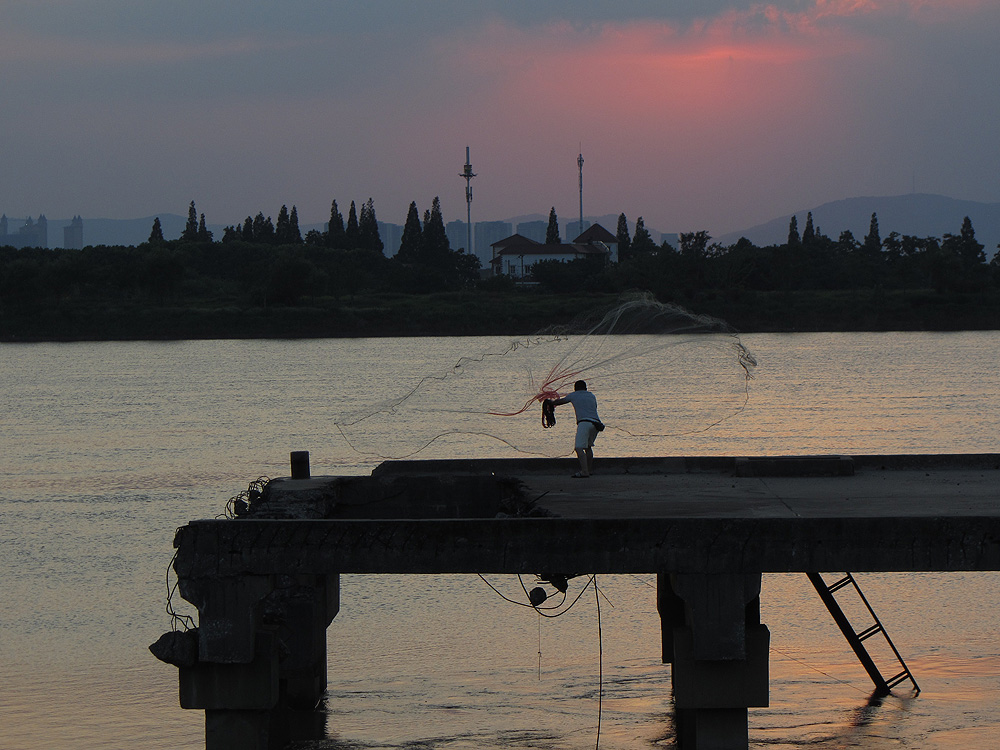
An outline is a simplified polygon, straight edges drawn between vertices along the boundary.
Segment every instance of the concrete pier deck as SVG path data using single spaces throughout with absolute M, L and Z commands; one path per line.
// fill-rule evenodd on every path
M 206 746 L 211 750 L 235 747 L 275 747 L 274 708 L 315 706 L 325 687 L 325 629 L 338 610 L 339 573 L 657 573 L 663 659 L 670 663 L 681 748 L 698 750 L 747 748 L 747 707 L 767 705 L 768 628 L 759 621 L 760 575 L 767 572 L 1000 570 L 1000 455 L 860 456 L 637 458 L 599 459 L 591 479 L 572 478 L 576 460 L 403 461 L 383 463 L 368 477 L 277 478 L 234 519 L 193 521 L 177 531 L 175 568 L 183 597 L 198 606 L 197 659 L 181 668 L 181 705 L 206 709 Z M 287 652 L 292 632 L 299 646 Z

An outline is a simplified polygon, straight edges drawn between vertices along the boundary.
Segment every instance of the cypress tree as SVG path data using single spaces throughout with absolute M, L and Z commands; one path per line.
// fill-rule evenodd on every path
M 198 224 L 197 233 L 197 239 L 201 242 L 212 242 L 213 238 L 213 234 L 207 229 L 204 212 L 202 213 Z
M 362 206 L 360 216 L 358 223 L 359 246 L 365 249 L 374 251 L 380 254 L 384 254 L 384 245 L 380 237 L 373 203 L 373 199 L 369 198 Z
M 332 200 L 330 219 L 325 237 L 327 247 L 338 248 L 342 249 L 346 247 L 346 236 L 343 217 L 339 210 L 336 200 Z
M 302 237 L 299 227 L 299 223 L 297 209 L 293 203 L 289 219 L 289 231 L 290 241 L 295 244 L 302 244 Z
M 810 245 L 815 239 L 815 231 L 813 223 L 813 218 L 811 212 L 807 212 L 806 224 L 802 234 L 801 240 L 804 245 Z
M 864 239 L 863 244 L 864 251 L 868 254 L 874 255 L 879 253 L 881 249 L 881 240 L 878 222 L 876 212 L 871 215 L 869 232 Z
M 290 235 L 290 224 L 287 206 L 283 204 L 279 211 L 275 227 L 275 239 L 278 244 L 287 244 L 291 242 Z
M 789 225 L 787 244 L 790 246 L 798 246 L 801 242 L 798 229 L 796 216 L 792 215 Z
M 656 246 L 651 237 L 649 231 L 645 228 L 643 217 L 637 217 L 634 235 L 631 244 L 631 252 L 633 256 L 637 256 L 647 254 L 653 254 L 656 250 Z
M 242 226 L 241 239 L 245 242 L 254 242 L 253 219 L 249 216 L 247 216 Z
M 554 207 L 552 207 L 548 218 L 548 224 L 546 232 L 545 244 L 561 244 L 561 240 L 557 216 Z
M 164 242 L 164 238 L 160 219 L 156 217 L 153 223 L 148 241 L 151 244 L 159 244 Z
M 429 263 L 440 264 L 451 252 L 450 245 L 445 228 L 441 211 L 439 198 L 435 197 L 432 202 L 432 208 L 426 212 L 422 234 L 422 255 Z
M 621 213 L 618 218 L 616 236 L 618 244 L 618 256 L 620 262 L 628 259 L 631 249 L 631 239 L 629 235 L 627 219 L 625 214 Z
M 400 261 L 404 263 L 412 263 L 418 261 L 422 246 L 422 231 L 419 213 L 415 202 L 411 202 L 407 214 L 397 255 Z
M 359 247 L 359 227 L 356 209 L 354 200 L 350 206 L 347 224 L 345 231 L 345 235 L 346 243 L 349 248 L 354 248 Z
M 260 211 L 253 221 L 253 241 L 257 243 L 273 244 L 275 237 L 275 230 L 270 217 L 265 218 Z
M 180 238 L 187 241 L 196 241 L 198 238 L 198 217 L 195 206 L 195 202 L 192 200 L 189 206 L 188 219 L 185 227 Z

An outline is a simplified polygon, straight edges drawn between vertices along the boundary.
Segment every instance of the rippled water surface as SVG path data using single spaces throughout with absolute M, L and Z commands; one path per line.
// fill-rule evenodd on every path
M 346 415 L 396 396 L 427 374 L 447 372 L 457 360 L 505 345 L 499 338 L 0 345 L 0 749 L 203 747 L 202 714 L 178 708 L 176 670 L 153 659 L 146 647 L 171 625 L 164 608 L 174 529 L 190 520 L 221 514 L 227 500 L 259 476 L 286 476 L 290 450 L 310 450 L 313 474 L 367 474 L 379 458 L 354 452 L 336 425 Z M 602 576 L 600 610 L 592 589 L 562 618 L 540 620 L 531 610 L 507 603 L 475 576 L 351 576 L 342 577 L 342 610 L 329 629 L 328 747 L 589 748 L 596 743 L 600 688 L 601 748 L 674 747 L 668 667 L 660 664 L 654 581 L 647 576 Z M 658 366 L 590 377 L 609 428 L 598 441 L 598 455 L 728 455 L 1000 452 L 1000 386 L 995 359 L 1000 333 L 755 335 L 742 337 L 759 361 L 744 408 L 739 374 L 717 363 L 717 345 L 664 348 Z M 870 683 L 803 575 L 766 575 L 761 616 L 772 632 L 770 708 L 750 710 L 751 745 L 764 748 L 991 748 L 1000 745 L 1000 582 L 995 574 L 866 574 L 858 577 L 924 690 L 917 698 L 895 696 L 869 707 Z M 499 378 L 512 398 L 528 388 L 526 370 L 492 365 L 466 381 L 376 427 L 389 441 L 431 429 L 425 422 L 454 419 L 462 432 L 435 439 L 417 458 L 513 455 L 530 444 L 557 454 L 571 445 L 570 432 L 541 431 L 534 411 L 501 442 L 478 432 L 471 386 L 488 393 Z M 516 578 L 490 580 L 513 598 L 521 591 Z

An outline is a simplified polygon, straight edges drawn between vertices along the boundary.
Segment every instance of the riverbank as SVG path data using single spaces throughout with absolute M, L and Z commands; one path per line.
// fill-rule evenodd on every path
M 527 335 L 554 325 L 563 325 L 579 316 L 612 307 L 620 297 L 610 294 L 551 294 L 531 288 L 500 292 L 467 291 L 432 294 L 374 294 L 306 299 L 295 305 L 233 305 L 232 300 L 200 302 L 138 299 L 125 302 L 77 298 L 52 302 L 0 307 L 0 342 L 130 340 L 336 338 L 406 336 Z M 942 294 L 927 290 L 909 291 L 864 289 L 839 291 L 707 292 L 672 301 L 696 313 L 721 318 L 740 332 L 814 332 L 823 331 L 1000 330 L 1000 293 L 994 291 Z

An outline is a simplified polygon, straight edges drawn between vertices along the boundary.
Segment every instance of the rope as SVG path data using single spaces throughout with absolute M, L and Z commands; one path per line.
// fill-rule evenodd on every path
M 850 687 L 855 690 L 865 695 L 869 694 L 849 681 L 843 680 L 808 663 L 790 655 L 771 645 L 769 650 L 774 652 L 807 668 L 817 672 L 837 682 Z
M 562 615 L 572 609 L 592 584 L 594 588 L 597 613 L 599 660 L 598 723 L 595 750 L 599 750 L 600 738 L 603 716 L 603 638 L 601 616 L 601 598 L 603 595 L 609 605 L 614 606 L 604 593 L 599 588 L 596 574 L 591 575 L 589 579 L 578 595 L 566 607 L 562 608 L 566 598 L 565 592 L 561 603 L 548 609 L 563 609 L 553 614 L 548 614 L 542 611 L 542 607 L 524 603 L 510 598 L 501 592 L 481 574 L 477 574 L 496 594 L 506 601 L 519 606 L 529 607 L 535 610 L 538 615 L 538 679 L 541 680 L 541 617 L 547 617 L 554 618 Z M 518 578 L 526 597 L 531 597 L 519 573 Z
M 165 577 L 166 581 L 167 595 L 165 609 L 168 614 L 171 618 L 171 628 L 174 632 L 180 630 L 179 624 L 186 631 L 193 629 L 196 625 L 194 619 L 189 615 L 180 614 L 174 609 L 172 600 L 179 584 L 179 579 L 174 582 L 171 587 L 170 574 L 179 551 L 176 551 L 168 564 Z

